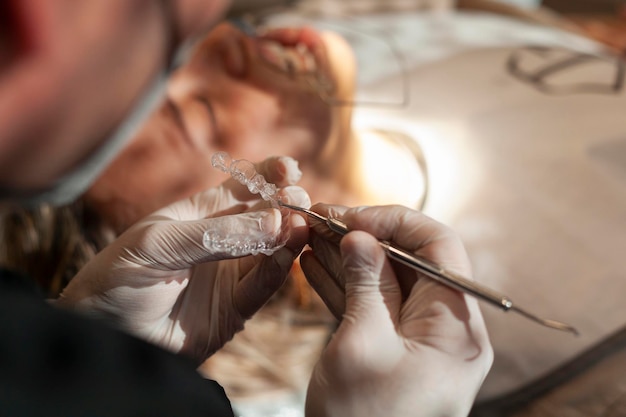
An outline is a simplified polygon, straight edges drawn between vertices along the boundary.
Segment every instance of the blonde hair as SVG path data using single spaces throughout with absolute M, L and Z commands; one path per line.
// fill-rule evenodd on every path
M 56 207 L 46 204 L 30 209 L 23 208 L 5 207 L 0 214 L 0 238 L 4 244 L 0 246 L 0 266 L 28 275 L 37 282 L 47 297 L 55 298 L 81 267 L 99 251 L 114 239 L 115 235 L 96 214 L 85 208 L 81 200 L 69 205 Z

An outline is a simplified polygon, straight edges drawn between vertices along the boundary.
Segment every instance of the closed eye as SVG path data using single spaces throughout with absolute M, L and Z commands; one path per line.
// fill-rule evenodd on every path
M 182 137 L 188 144 L 193 146 L 193 142 L 185 125 L 184 120 L 179 107 L 177 106 L 175 102 L 168 97 L 164 103 L 164 109 L 166 113 L 174 123 L 174 125 L 181 135 Z
M 212 142 L 220 144 L 220 138 L 218 126 L 217 121 L 213 107 L 210 101 L 206 97 L 198 95 L 193 98 L 202 104 L 205 108 L 209 119 L 210 129 L 210 133 L 212 138 Z

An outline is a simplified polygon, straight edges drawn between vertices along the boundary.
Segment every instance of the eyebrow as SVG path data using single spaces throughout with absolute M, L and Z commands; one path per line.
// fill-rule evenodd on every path
M 195 146 L 194 142 L 189 133 L 181 110 L 174 100 L 166 96 L 165 102 L 168 112 L 172 117 L 175 124 L 182 134 L 185 141 Z M 193 94 L 192 99 L 201 103 L 205 106 L 210 120 L 212 138 L 217 142 L 221 141 L 218 133 L 217 121 L 213 107 L 209 100 L 202 96 Z

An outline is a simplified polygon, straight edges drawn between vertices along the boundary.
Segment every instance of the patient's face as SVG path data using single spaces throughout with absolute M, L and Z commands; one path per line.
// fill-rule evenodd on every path
M 332 106 L 326 103 L 309 83 L 312 77 L 292 76 L 287 74 L 317 73 L 316 80 L 331 80 L 337 97 L 349 98 L 353 95 L 354 64 L 347 44 L 332 34 L 321 35 L 309 29 L 276 30 L 268 33 L 265 39 L 249 37 L 227 23 L 216 28 L 193 49 L 188 62 L 175 72 L 169 85 L 167 100 L 152 116 L 128 146 L 87 193 L 86 200 L 119 230 L 158 208 L 218 184 L 225 179 L 224 174 L 211 167 L 210 158 L 217 151 L 228 151 L 234 158 L 258 161 L 272 155 L 288 155 L 305 162 L 318 159 L 341 137 L 340 133 L 349 123 L 349 109 Z

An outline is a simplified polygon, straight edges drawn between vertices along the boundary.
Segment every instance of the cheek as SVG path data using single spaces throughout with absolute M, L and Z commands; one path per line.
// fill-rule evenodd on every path
M 220 91 L 216 91 L 212 98 L 218 128 L 219 144 L 232 150 L 244 146 L 248 146 L 268 136 L 275 130 L 281 119 L 280 102 L 279 98 L 246 84 L 238 83 L 236 86 L 234 83 Z
M 88 193 L 89 199 L 106 204 L 114 201 L 116 206 L 124 206 L 128 212 L 135 212 L 142 215 L 178 200 L 189 196 L 212 183 L 212 168 L 207 160 L 190 153 L 184 154 L 145 152 L 138 153 L 128 152 L 122 158 L 117 160 L 91 188 Z
M 145 192 L 147 197 L 159 202 L 162 207 L 181 199 L 189 197 L 199 192 L 215 186 L 220 183 L 219 171 L 211 166 L 210 160 L 210 156 L 206 157 L 204 155 L 192 154 L 187 154 L 172 158 L 167 161 L 163 160 L 158 169 L 150 171 L 150 175 L 145 175 L 146 181 L 146 188 Z

